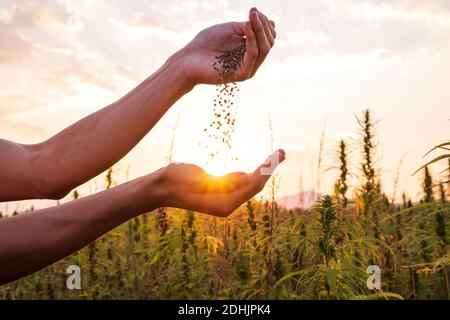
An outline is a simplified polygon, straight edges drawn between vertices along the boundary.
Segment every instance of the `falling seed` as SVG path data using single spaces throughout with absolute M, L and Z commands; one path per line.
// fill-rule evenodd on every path
M 210 122 L 209 128 L 203 129 L 207 133 L 210 140 L 216 141 L 222 144 L 229 149 L 231 149 L 232 134 L 234 133 L 235 120 L 231 115 L 230 111 L 232 107 L 235 108 L 235 104 L 234 100 L 236 93 L 240 91 L 236 83 L 230 81 L 233 75 L 239 68 L 243 60 L 245 54 L 247 50 L 245 41 L 243 41 L 242 45 L 235 49 L 226 52 L 221 55 L 216 56 L 216 60 L 212 65 L 213 69 L 218 72 L 219 77 L 218 81 L 219 83 L 216 87 L 216 96 L 213 102 L 213 121 Z M 214 159 L 219 153 L 219 148 L 210 153 L 209 154 L 210 159 Z M 237 158 L 230 158 L 231 161 Z

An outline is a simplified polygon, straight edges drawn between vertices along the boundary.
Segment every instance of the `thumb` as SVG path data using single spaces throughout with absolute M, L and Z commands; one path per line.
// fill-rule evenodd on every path
M 234 22 L 231 24 L 233 32 L 237 35 L 241 36 L 245 36 L 245 26 L 247 22 Z
M 237 208 L 241 204 L 250 199 L 260 192 L 264 187 L 266 183 L 277 166 L 281 163 L 286 159 L 286 154 L 284 150 L 277 150 L 260 166 L 250 175 L 250 183 L 246 186 L 235 191 L 231 195 L 231 199 L 230 203 L 232 204 L 233 208 Z
M 284 150 L 280 149 L 280 150 L 275 151 L 272 155 L 267 158 L 265 162 L 261 165 L 252 173 L 251 178 L 252 182 L 258 189 L 262 189 L 273 173 L 280 163 L 281 164 L 286 158 L 286 154 Z

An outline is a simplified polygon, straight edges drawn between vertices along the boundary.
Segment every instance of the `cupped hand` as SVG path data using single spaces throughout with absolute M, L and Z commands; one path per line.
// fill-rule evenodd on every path
M 261 192 L 271 175 L 278 165 L 285 160 L 285 151 L 279 150 L 273 154 L 260 166 L 251 174 L 240 172 L 233 173 L 220 177 L 216 177 L 208 174 L 202 169 L 196 165 L 179 163 L 172 164 L 162 170 L 161 174 L 163 183 L 168 191 L 164 200 L 164 206 L 169 207 L 173 207 L 190 210 L 221 217 L 227 217 L 237 208 L 257 194 Z
M 220 75 L 213 67 L 216 57 L 230 50 L 238 48 L 245 40 L 247 47 L 247 51 L 242 62 L 238 68 L 229 78 L 225 79 L 228 82 L 237 82 L 246 80 L 254 76 L 273 46 L 276 36 L 275 23 L 267 18 L 263 13 L 259 12 L 256 8 L 251 8 L 249 16 L 249 21 L 243 22 L 232 22 L 215 25 L 202 31 L 183 49 L 185 53 L 185 60 L 184 68 L 186 77 L 196 84 L 217 84 L 220 80 Z

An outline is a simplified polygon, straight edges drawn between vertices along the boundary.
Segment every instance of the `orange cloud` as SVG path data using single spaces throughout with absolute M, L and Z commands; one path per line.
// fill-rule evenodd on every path
M 116 65 L 115 66 L 115 71 L 121 76 L 133 81 L 139 81 L 143 80 L 143 76 L 135 71 L 128 67 L 123 65 L 118 64 Z
M 61 7 L 51 8 L 46 1 L 15 0 L 10 2 L 8 9 L 3 9 L 1 16 L 2 23 L 15 30 L 21 28 L 48 28 L 58 26 L 65 25 L 70 17 L 70 13 Z
M 10 63 L 24 58 L 28 56 L 32 53 L 32 43 L 22 36 L 10 31 L 8 28 L 0 24 L 0 40 L 1 44 L 0 49 L 0 63 Z

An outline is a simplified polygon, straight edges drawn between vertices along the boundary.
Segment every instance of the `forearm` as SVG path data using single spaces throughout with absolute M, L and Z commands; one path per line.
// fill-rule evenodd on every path
M 183 53 L 179 52 L 173 56 L 154 74 L 121 99 L 107 107 L 85 118 L 71 126 L 37 147 L 32 163 L 34 179 L 41 182 L 37 187 L 43 189 L 41 193 L 45 195 L 63 193 L 87 181 L 110 167 L 124 156 L 147 134 L 174 103 L 193 88 L 193 84 L 186 80 L 183 71 Z
M 0 220 L 0 285 L 9 282 L 39 270 L 79 250 L 104 234 L 128 220 L 142 213 L 152 211 L 158 207 L 163 194 L 158 183 L 159 173 L 156 173 L 130 182 L 109 190 L 59 206 L 20 215 Z

